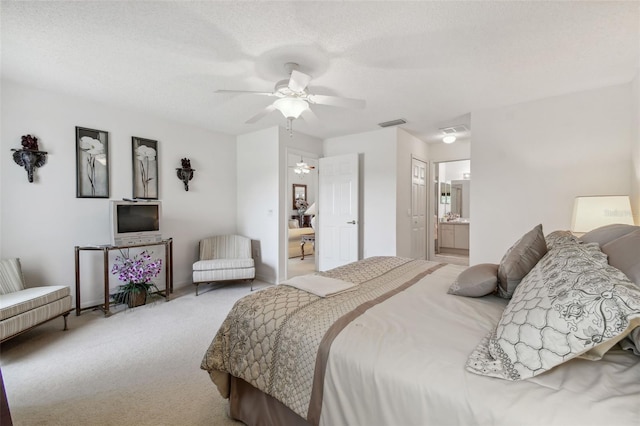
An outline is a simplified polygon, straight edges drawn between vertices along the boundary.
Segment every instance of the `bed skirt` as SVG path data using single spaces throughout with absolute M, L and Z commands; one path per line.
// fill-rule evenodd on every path
M 230 416 L 232 419 L 240 421 L 248 425 L 263 426 L 281 425 L 294 426 L 311 426 L 308 422 L 276 399 L 254 387 L 242 379 L 230 376 L 230 391 L 229 402 Z

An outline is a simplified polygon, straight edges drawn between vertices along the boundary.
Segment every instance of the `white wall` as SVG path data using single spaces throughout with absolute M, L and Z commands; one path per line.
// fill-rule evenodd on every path
M 624 194 L 630 193 L 631 163 L 629 159 L 631 151 L 631 138 L 630 131 L 632 99 L 630 83 L 601 89 L 576 93 L 495 109 L 472 112 L 473 141 L 471 148 L 473 189 L 471 196 L 473 223 L 470 229 L 470 265 L 485 262 L 499 262 L 503 254 L 521 235 L 541 222 L 546 234 L 557 229 L 569 229 L 574 197 L 582 195 Z
M 470 159 L 471 151 L 471 141 L 457 141 L 452 144 L 437 143 L 428 145 L 428 157 L 431 162 L 438 162 L 462 160 Z
M 280 174 L 281 164 L 278 147 L 279 143 L 279 127 L 272 127 L 267 129 L 237 136 L 237 193 L 238 233 L 254 240 L 254 250 L 253 254 L 256 267 L 256 277 L 270 283 L 277 282 L 278 274 L 279 248 L 278 241 L 281 206 L 280 199 Z
M 381 255 L 396 255 L 396 177 L 397 133 L 394 127 L 369 132 L 326 139 L 323 143 L 325 157 L 335 156 L 350 153 L 360 153 L 360 213 L 361 217 L 359 225 L 360 241 L 360 248 L 363 258 Z
M 44 91 L 3 80 L 1 99 L 1 141 L 0 201 L 2 206 L 0 246 L 2 258 L 20 257 L 28 284 L 69 285 L 74 292 L 74 246 L 110 242 L 109 201 L 105 199 L 76 199 L 75 127 L 80 126 L 109 131 L 110 199 L 119 199 L 132 196 L 132 177 L 131 136 L 137 136 L 157 140 L 159 155 L 159 191 L 163 206 L 163 236 L 174 238 L 174 286 L 191 284 L 191 265 L 197 258 L 198 240 L 204 236 L 219 233 L 234 232 L 236 227 L 235 141 L 232 137 L 185 125 L 138 111 L 127 110 L 62 94 Z M 35 183 L 28 183 L 25 170 L 13 163 L 9 149 L 20 147 L 21 135 L 32 134 L 39 138 L 40 149 L 49 152 L 47 163 L 37 171 Z M 99 302 L 102 296 L 102 268 L 100 257 L 85 253 L 82 258 L 82 306 Z M 175 170 L 183 157 L 188 157 L 196 171 L 188 192 L 184 191 L 182 182 L 177 178 Z M 112 277 L 111 286 L 119 285 L 116 277 Z M 159 247 L 151 249 L 157 254 L 163 253 Z

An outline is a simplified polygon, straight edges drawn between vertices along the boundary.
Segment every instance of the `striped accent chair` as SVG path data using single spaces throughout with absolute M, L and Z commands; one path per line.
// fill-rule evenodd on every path
M 198 294 L 198 286 L 202 284 L 222 281 L 239 280 L 251 280 L 251 290 L 253 290 L 253 281 L 255 277 L 255 269 L 254 260 L 251 254 L 251 240 L 247 237 L 236 235 L 225 235 L 223 236 L 215 236 L 203 239 L 199 242 L 199 260 L 193 264 L 193 282 L 196 287 L 196 297 Z
M 26 287 L 19 259 L 1 259 L 0 264 L 0 341 L 3 342 L 41 324 L 60 316 L 64 317 L 64 330 L 67 330 L 67 318 L 72 309 L 72 301 L 69 286 L 54 286 Z

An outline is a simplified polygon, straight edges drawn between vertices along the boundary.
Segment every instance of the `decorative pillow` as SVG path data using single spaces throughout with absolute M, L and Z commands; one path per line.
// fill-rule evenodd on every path
M 293 220 L 289 220 L 288 225 L 289 229 L 292 229 L 299 228 L 299 221 L 295 219 L 291 219 Z
M 449 288 L 448 294 L 471 297 L 481 297 L 492 293 L 496 290 L 498 281 L 497 276 L 499 265 L 486 263 L 472 266 L 463 271 Z
M 498 271 L 498 296 L 505 298 L 511 298 L 516 288 L 521 281 L 546 253 L 547 248 L 542 229 L 541 223 L 518 240 L 504 255 L 500 263 Z
M 597 359 L 640 324 L 640 290 L 619 270 L 607 264 L 606 257 L 595 243 L 563 245 L 550 251 L 531 271 L 517 288 L 494 332 L 480 343 L 467 362 L 467 369 L 475 373 L 510 380 L 521 380 L 541 374 L 573 358 L 579 357 Z
M 640 227 L 626 224 L 612 224 L 597 228 L 584 234 L 580 238 L 583 242 L 590 243 L 595 242 L 602 246 L 622 236 L 640 229 Z
M 0 294 L 6 294 L 15 292 L 24 289 L 24 279 L 19 259 L 16 258 L 12 259 L 0 259 Z
M 608 263 L 612 266 L 620 270 L 633 282 L 640 287 L 640 229 L 627 234 L 601 246 L 602 251 L 608 255 Z
M 554 231 L 545 237 L 546 244 L 547 246 L 547 250 L 550 250 L 554 248 L 562 245 L 571 244 L 577 244 L 582 242 L 570 231 L 558 230 L 560 231 Z

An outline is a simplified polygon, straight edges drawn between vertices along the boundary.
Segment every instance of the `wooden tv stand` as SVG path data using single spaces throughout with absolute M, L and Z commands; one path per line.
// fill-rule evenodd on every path
M 173 291 L 173 274 L 172 237 L 158 242 L 147 243 L 143 244 L 119 245 L 109 245 L 75 246 L 75 285 L 76 293 L 75 297 L 76 303 L 76 315 L 80 317 L 81 311 L 96 308 L 103 310 L 106 318 L 112 314 L 110 310 L 109 277 L 109 252 L 115 250 L 163 245 L 165 249 L 164 270 L 165 268 L 165 289 L 159 292 L 168 302 Z M 104 303 L 97 305 L 81 308 L 81 301 L 80 273 L 80 251 L 103 251 L 103 270 L 104 292 Z

